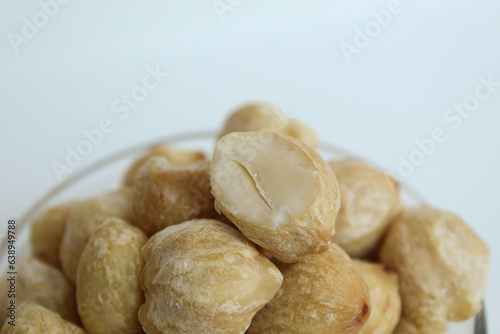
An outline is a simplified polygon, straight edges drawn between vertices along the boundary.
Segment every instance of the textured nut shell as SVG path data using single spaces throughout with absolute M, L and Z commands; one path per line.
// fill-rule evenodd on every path
M 59 269 L 52 266 L 36 258 L 26 258 L 21 260 L 16 264 L 17 276 L 15 294 L 16 305 L 24 301 L 28 301 L 35 302 L 59 314 L 68 321 L 79 323 L 79 318 L 77 312 L 75 294 L 75 288 Z M 6 309 L 10 301 L 9 301 L 7 292 L 9 285 L 2 282 L 2 288 L 0 291 L 0 313 L 2 324 L 6 317 Z M 3 281 L 7 282 L 5 278 Z
M 34 221 L 31 227 L 31 233 L 30 238 L 32 250 L 32 254 L 36 257 L 46 262 L 55 267 L 61 268 L 59 257 L 59 249 L 67 219 L 71 211 L 77 203 L 77 201 L 70 201 L 51 208 Z
M 214 200 L 210 190 L 209 162 L 205 161 L 187 166 L 176 166 L 169 163 L 165 157 L 150 157 L 139 171 L 133 185 L 132 208 L 135 220 L 135 224 L 147 234 L 151 235 L 169 226 L 177 224 L 196 218 L 215 217 Z
M 489 251 L 486 245 L 464 221 L 456 215 L 427 206 L 406 208 L 391 226 L 380 251 L 380 260 L 398 270 L 400 291 L 403 307 L 401 323 L 398 329 L 415 327 L 419 333 L 444 333 L 447 328 L 446 321 L 464 320 L 473 316 L 479 311 L 485 290 L 489 263 Z
M 132 222 L 132 215 L 130 206 L 131 198 L 131 190 L 128 188 L 121 189 L 104 193 L 94 197 L 89 198 L 77 204 L 71 212 L 67 222 L 60 247 L 59 254 L 63 271 L 70 281 L 76 284 L 76 277 L 79 259 L 88 240 L 93 231 L 101 225 L 104 220 L 110 217 L 116 217 L 124 220 L 128 222 Z
M 329 250 L 321 254 L 308 255 L 298 262 L 291 264 L 280 264 L 279 266 L 284 278 L 283 283 L 276 297 L 255 316 L 247 334 L 343 334 L 358 333 L 368 320 L 371 308 L 369 294 L 366 284 L 359 275 L 351 259 L 341 248 L 334 244 Z
M 340 245 L 350 256 L 361 257 L 369 253 L 377 244 L 387 229 L 390 222 L 399 211 L 399 184 L 390 176 L 360 161 L 353 159 L 341 159 L 328 162 L 335 173 L 339 185 L 342 201 L 336 224 L 336 231 L 334 242 Z
M 303 143 L 290 137 L 281 135 L 267 131 L 259 131 L 255 132 L 232 133 L 220 139 L 216 145 L 211 164 L 211 174 L 212 192 L 215 197 L 215 204 L 239 229 L 246 237 L 266 250 L 282 262 L 294 262 L 308 254 L 324 252 L 332 242 L 335 231 L 335 221 L 340 205 L 340 194 L 335 177 L 331 169 L 321 156 Z M 268 226 L 257 220 L 252 220 L 240 211 L 239 205 L 232 205 L 226 197 L 227 187 L 235 186 L 225 180 L 227 173 L 226 163 L 238 155 L 238 159 L 246 159 L 245 154 L 237 151 L 241 143 L 253 149 L 252 145 L 259 145 L 259 137 L 264 135 L 269 137 L 272 142 L 276 141 L 290 146 L 295 153 L 303 155 L 313 169 L 312 173 L 318 188 L 313 199 L 308 199 L 311 203 L 306 210 L 291 219 L 277 228 Z M 254 153 L 272 162 L 275 157 L 265 149 L 255 148 Z M 275 166 L 286 171 L 288 167 L 286 161 L 275 161 Z M 231 145 L 237 149 L 232 151 L 226 147 Z M 291 189 L 292 192 L 299 192 L 303 189 Z M 259 174 L 259 170 L 247 172 Z
M 79 262 L 77 281 L 77 294 L 78 310 L 85 328 L 91 333 L 107 333 L 126 334 L 143 333 L 142 329 L 137 316 L 139 307 L 144 301 L 144 295 L 139 284 L 139 277 L 144 265 L 141 253 L 142 248 L 147 240 L 146 235 L 140 230 L 117 218 L 109 218 L 93 233 L 85 247 Z
M 274 297 L 283 279 L 278 269 L 268 260 L 257 251 L 253 244 L 246 239 L 240 232 L 218 221 L 206 219 L 185 222 L 181 224 L 169 227 L 154 235 L 143 248 L 143 256 L 146 262 L 141 278 L 141 283 L 146 295 L 146 302 L 139 310 L 139 318 L 147 334 L 172 333 L 223 334 L 244 333 L 256 312 Z
M 366 262 L 367 261 L 353 260 L 361 276 L 367 285 L 369 290 L 371 305 L 371 314 L 365 326 L 359 334 L 391 334 L 399 321 L 401 312 L 401 299 L 398 288 L 398 274 L 391 268 L 382 264 Z
M 290 136 L 302 141 L 312 148 L 317 148 L 318 144 L 318 139 L 316 134 L 311 128 L 300 122 L 289 118 L 275 107 L 267 103 L 259 102 L 261 103 L 249 103 L 235 110 L 227 119 L 222 130 L 219 134 L 218 139 L 232 132 L 240 132 L 266 130 Z
M 73 334 L 85 334 L 86 332 L 76 325 L 63 319 L 57 314 L 33 302 L 24 302 L 17 305 L 16 326 L 12 326 L 5 322 L 0 332 L 2 334 Z
M 184 166 L 206 160 L 206 157 L 204 153 L 200 151 L 194 151 L 175 148 L 161 144 L 151 147 L 145 155 L 137 159 L 129 168 L 125 174 L 124 181 L 124 186 L 132 186 L 135 177 L 142 165 L 152 156 L 162 156 L 166 158 L 168 162 L 175 165 Z

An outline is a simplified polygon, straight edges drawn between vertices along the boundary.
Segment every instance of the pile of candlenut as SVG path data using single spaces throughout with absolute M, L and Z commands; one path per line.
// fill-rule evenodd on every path
M 96 196 L 64 203 L 47 211 L 33 223 L 31 239 L 33 254 L 18 265 L 17 325 L 4 323 L 1 333 L 58 333 L 239 334 L 331 334 L 446 333 L 449 321 L 462 321 L 475 315 L 480 309 L 487 277 L 489 254 L 487 246 L 462 219 L 455 215 L 426 205 L 411 207 L 401 202 L 398 182 L 386 174 L 361 161 L 346 158 L 327 161 L 316 151 L 319 139 L 310 128 L 285 116 L 270 105 L 260 103 L 247 105 L 233 112 L 226 121 L 210 158 L 201 152 L 177 149 L 162 145 L 153 147 L 135 162 L 126 173 L 122 187 Z M 0 309 L 6 313 L 5 298 Z

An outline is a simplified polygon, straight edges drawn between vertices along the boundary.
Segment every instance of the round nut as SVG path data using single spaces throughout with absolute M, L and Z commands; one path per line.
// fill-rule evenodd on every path
M 358 333 L 363 327 L 369 318 L 371 310 L 369 294 L 366 284 L 359 275 L 351 259 L 341 248 L 334 244 L 329 250 L 321 254 L 308 255 L 298 262 L 290 264 L 278 264 L 283 276 L 283 283 L 276 297 L 255 316 L 247 334 L 260 334 L 264 333 L 277 334 L 345 334 Z
M 34 221 L 31 227 L 31 234 L 30 239 L 32 248 L 32 252 L 34 256 L 42 260 L 55 267 L 61 268 L 59 257 L 59 249 L 63 235 L 64 229 L 70 213 L 77 203 L 77 201 L 70 201 L 51 208 Z
M 359 334 L 392 334 L 394 329 L 399 322 L 401 311 L 401 299 L 398 288 L 398 276 L 394 269 L 388 266 L 381 264 L 358 260 L 353 260 L 361 276 L 367 285 L 369 290 L 372 311 L 367 323 Z
M 214 217 L 216 213 L 214 207 L 214 200 L 210 190 L 209 162 L 205 161 L 187 166 L 176 166 L 169 163 L 165 157 L 154 156 L 148 159 L 138 173 L 133 183 L 132 209 L 135 220 L 135 224 L 147 234 L 151 235 L 169 226 L 177 224 L 196 218 Z
M 139 277 L 144 265 L 144 261 L 141 255 L 141 250 L 147 240 L 146 235 L 140 230 L 117 218 L 109 218 L 92 234 L 80 258 L 77 275 L 77 287 L 76 294 L 78 306 L 78 310 L 85 328 L 91 333 L 111 333 L 128 334 L 143 333 L 142 329 L 137 316 L 139 307 L 144 301 L 144 295 L 139 283 Z
M 121 189 L 104 193 L 87 199 L 77 204 L 70 214 L 64 232 L 59 252 L 59 256 L 63 271 L 73 284 L 76 284 L 76 277 L 79 259 L 88 240 L 93 231 L 99 227 L 105 219 L 112 217 L 116 217 L 124 220 L 128 222 L 132 222 L 132 215 L 130 206 L 131 198 L 131 190 L 128 188 Z
M 274 265 L 256 250 L 255 246 L 236 230 L 218 221 L 207 219 L 189 221 L 167 228 L 152 236 L 143 249 L 143 256 L 146 262 L 141 278 L 141 283 L 146 295 L 146 303 L 140 307 L 139 318 L 144 329 L 149 334 L 191 333 L 208 334 L 243 334 L 248 327 L 255 313 L 274 297 L 282 281 L 282 275 Z
M 448 328 L 447 322 L 465 320 L 475 315 L 480 309 L 486 286 L 489 258 L 489 251 L 486 245 L 464 221 L 456 215 L 427 206 L 406 208 L 391 226 L 380 251 L 380 261 L 396 269 L 399 275 L 399 285 L 403 308 L 401 322 L 397 330 L 406 330 L 411 333 L 444 333 Z
M 218 137 L 219 139 L 224 136 L 233 132 L 240 132 L 266 130 L 292 137 L 302 141 L 311 148 L 317 148 L 318 144 L 318 139 L 316 134 L 311 128 L 300 122 L 289 118 L 275 107 L 267 103 L 252 103 L 244 105 L 233 112 L 226 121 Z
M 335 173 L 339 185 L 341 196 L 341 206 L 336 223 L 336 231 L 334 242 L 340 245 L 350 256 L 363 257 L 374 249 L 387 229 L 391 221 L 399 211 L 399 184 L 390 176 L 360 161 L 353 159 L 341 159 L 328 162 Z
M 59 334 L 87 334 L 84 330 L 72 323 L 61 318 L 60 315 L 41 306 L 33 302 L 22 302 L 17 307 L 17 314 L 15 326 L 10 325 L 6 320 L 0 332 L 2 334 L 40 334 L 44 333 Z
M 124 186 L 132 186 L 136 175 L 144 163 L 152 156 L 164 156 L 172 165 L 184 166 L 196 163 L 201 161 L 205 161 L 206 157 L 204 153 L 200 151 L 194 151 L 175 148 L 165 145 L 160 144 L 152 147 L 149 150 L 145 155 L 137 159 L 129 168 L 125 174 L 124 181 Z
M 17 279 L 14 284 L 6 279 L 2 281 L 0 309 L 0 322 L 1 324 L 6 318 L 8 322 L 7 313 L 9 305 L 8 290 L 14 291 L 16 304 L 26 301 L 35 302 L 59 314 L 65 319 L 79 324 L 79 317 L 77 313 L 75 294 L 75 289 L 71 282 L 66 278 L 60 270 L 36 258 L 26 258 L 19 261 L 16 266 L 17 272 Z
M 325 252 L 332 242 L 335 228 L 335 221 L 340 205 L 340 195 L 335 177 L 331 169 L 321 156 L 306 145 L 295 139 L 268 131 L 229 133 L 217 142 L 211 164 L 211 176 L 212 192 L 215 197 L 215 207 L 233 222 L 246 237 L 268 251 L 281 262 L 294 262 L 308 254 Z

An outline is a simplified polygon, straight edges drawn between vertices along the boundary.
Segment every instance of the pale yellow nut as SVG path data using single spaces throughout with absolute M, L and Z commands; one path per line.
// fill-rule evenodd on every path
M 147 240 L 146 235 L 137 228 L 117 218 L 109 218 L 92 234 L 86 245 L 79 262 L 77 277 L 77 287 L 76 294 L 78 306 L 78 310 L 84 326 L 89 333 L 124 334 L 139 334 L 143 332 L 137 316 L 139 307 L 144 301 L 144 295 L 139 283 L 139 277 L 144 265 L 141 253 L 142 248 Z
M 135 220 L 135 224 L 147 234 L 151 235 L 169 226 L 181 223 L 194 218 L 212 218 L 217 214 L 214 208 L 214 199 L 211 193 L 209 170 L 209 161 L 204 161 L 186 166 L 178 166 L 170 164 L 165 157 L 155 156 L 148 159 L 138 172 L 133 184 L 132 209 Z
M 16 312 L 15 326 L 10 325 L 6 320 L 0 332 L 0 334 L 82 334 L 87 334 L 83 329 L 72 323 L 63 319 L 60 315 L 48 309 L 33 302 L 23 302 L 15 306 L 17 307 Z
M 143 249 L 143 256 L 146 262 L 141 278 L 141 283 L 146 295 L 146 301 L 139 311 L 139 318 L 144 329 L 149 334 L 172 334 L 185 333 L 208 334 L 241 334 L 245 332 L 256 312 L 273 298 L 281 284 L 283 278 L 279 270 L 268 260 L 256 250 L 255 246 L 236 230 L 216 220 L 203 219 L 190 221 L 166 228 L 151 237 Z
M 424 334 L 431 334 L 445 333 L 448 327 L 447 322 L 465 320 L 475 315 L 480 309 L 486 286 L 489 263 L 489 251 L 486 245 L 464 221 L 456 215 L 427 206 L 406 208 L 391 226 L 380 251 L 380 261 L 396 269 L 399 275 L 399 285 L 403 308 L 401 322 L 396 332 L 416 332 Z
M 266 250 L 281 262 L 294 262 L 308 254 L 320 253 L 326 250 L 333 241 L 335 221 L 340 205 L 340 195 L 335 177 L 331 169 L 320 155 L 303 143 L 295 139 L 268 131 L 233 133 L 226 135 L 217 142 L 211 164 L 211 182 L 216 208 L 231 220 L 246 237 Z
M 60 268 L 61 267 L 59 257 L 59 248 L 62 238 L 65 226 L 70 213 L 77 203 L 77 201 L 71 201 L 53 207 L 49 209 L 36 219 L 31 226 L 30 240 L 32 249 L 32 254 L 36 257 L 48 263 L 53 266 Z
M 227 119 L 218 137 L 219 139 L 225 135 L 234 132 L 256 131 L 263 130 L 268 130 L 277 133 L 290 136 L 300 140 L 312 148 L 317 148 L 318 144 L 318 139 L 316 133 L 308 126 L 296 120 L 291 119 L 284 114 L 277 108 L 267 103 L 259 102 L 261 103 L 249 103 L 235 110 Z
M 341 205 L 336 224 L 336 232 L 334 241 L 342 247 L 350 256 L 363 257 L 374 249 L 387 229 L 390 222 L 400 210 L 399 184 L 390 176 L 363 162 L 353 159 L 331 160 L 329 163 L 335 174 L 338 182 L 342 199 Z
M 162 156 L 166 158 L 168 162 L 174 165 L 184 166 L 206 160 L 206 157 L 204 153 L 200 151 L 180 149 L 181 148 L 176 148 L 166 145 L 160 144 L 152 147 L 147 151 L 145 155 L 137 159 L 128 169 L 125 174 L 124 181 L 124 185 L 128 186 L 132 186 L 135 176 L 144 163 L 152 156 Z
M 247 334 L 345 334 L 358 333 L 368 320 L 371 310 L 369 294 L 366 284 L 360 276 L 349 256 L 339 247 L 334 244 L 329 250 L 321 254 L 308 255 L 298 262 L 291 264 L 277 264 L 284 277 L 283 283 L 276 297 L 255 316 Z
M 68 321 L 79 323 L 79 317 L 77 313 L 75 294 L 75 289 L 71 282 L 66 278 L 60 270 L 34 257 L 19 260 L 16 266 L 16 273 L 14 280 L 8 281 L 12 276 L 8 274 L 2 279 L 0 301 L 0 326 L 5 319 L 10 320 L 7 316 L 11 312 L 8 309 L 10 301 L 15 297 L 16 305 L 24 301 L 30 301 L 35 302 L 59 314 Z
M 131 189 L 127 188 L 121 188 L 121 189 L 104 193 L 87 199 L 77 204 L 71 212 L 66 225 L 59 251 L 59 256 L 63 271 L 70 281 L 76 284 L 76 277 L 79 259 L 88 240 L 93 231 L 99 227 L 105 219 L 112 217 L 116 217 L 124 220 L 128 222 L 132 222 L 131 201 Z
M 391 334 L 398 323 L 400 318 L 401 308 L 401 299 L 398 288 L 398 276 L 394 269 L 388 266 L 381 264 L 358 260 L 354 260 L 357 269 L 368 287 L 372 309 L 371 314 L 365 326 L 360 332 L 360 334 Z

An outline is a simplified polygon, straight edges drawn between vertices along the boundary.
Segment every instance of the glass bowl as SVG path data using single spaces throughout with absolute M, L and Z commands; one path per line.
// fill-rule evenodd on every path
M 177 147 L 203 150 L 210 157 L 216 140 L 215 131 L 197 131 L 178 135 L 165 137 L 153 142 L 144 143 L 115 153 L 72 175 L 60 183 L 29 208 L 29 210 L 16 221 L 16 262 L 21 258 L 29 256 L 31 252 L 29 240 L 30 226 L 34 219 L 50 207 L 67 200 L 75 198 L 83 198 L 95 195 L 104 191 L 117 188 L 121 185 L 124 172 L 137 157 L 150 147 L 157 144 L 167 144 Z M 452 323 L 448 334 L 486 334 L 486 320 L 483 303 L 483 308 L 474 318 L 462 323 Z M 365 159 L 333 145 L 323 143 L 318 151 L 327 159 L 343 157 L 351 157 L 366 161 Z M 406 184 L 401 184 L 401 194 L 407 204 L 420 204 L 425 203 L 424 198 Z M 7 255 L 1 257 L 0 268 L 5 274 L 7 271 Z M 3 238 L 0 246 L 3 254 L 7 254 L 7 238 Z

